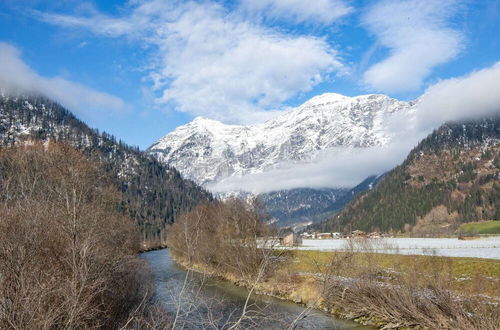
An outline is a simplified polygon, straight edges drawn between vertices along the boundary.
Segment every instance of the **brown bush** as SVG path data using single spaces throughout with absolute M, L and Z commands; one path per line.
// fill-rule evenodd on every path
M 102 171 L 76 151 L 63 145 L 36 145 L 0 150 L 0 328 L 44 329 L 49 328 L 80 328 L 97 327 L 114 328 L 126 321 L 131 311 L 147 297 L 150 290 L 144 264 L 135 256 L 139 248 L 138 235 L 130 220 L 117 211 L 118 194 Z
M 432 329 L 499 329 L 500 320 L 496 306 L 488 304 L 475 296 L 458 293 L 452 290 L 452 265 L 447 259 L 430 256 L 423 258 L 416 258 L 411 266 L 394 264 L 391 271 L 380 267 L 377 258 L 383 258 L 383 255 L 369 253 L 371 247 L 351 245 L 349 250 L 341 253 L 334 253 L 330 263 L 321 270 L 324 275 L 323 280 L 323 297 L 325 301 L 325 305 L 331 309 L 354 318 L 359 317 L 370 317 L 380 321 L 384 324 L 384 328 L 421 327 Z
M 268 243 L 272 229 L 264 224 L 265 215 L 257 201 L 250 208 L 245 202 L 235 199 L 224 202 L 214 202 L 210 204 L 201 205 L 180 217 L 170 229 L 168 234 L 167 243 L 173 255 L 190 264 L 202 264 L 207 265 L 219 271 L 230 273 L 241 279 L 252 280 L 262 271 L 261 267 L 266 263 L 266 272 L 271 271 L 270 263 L 267 262 L 270 256 L 270 250 L 260 248 Z

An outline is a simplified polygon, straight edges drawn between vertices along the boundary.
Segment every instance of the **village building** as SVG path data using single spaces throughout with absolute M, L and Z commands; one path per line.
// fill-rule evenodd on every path
M 298 246 L 302 244 L 302 238 L 298 235 L 292 231 L 287 231 L 283 233 L 282 233 L 279 238 L 279 242 L 281 246 Z
M 317 235 L 316 233 L 316 238 L 321 239 L 329 239 L 333 238 L 332 233 L 318 233 Z
M 351 237 L 354 238 L 366 238 L 366 233 L 363 231 L 359 230 L 355 230 L 351 233 Z
M 315 233 L 302 233 L 300 236 L 304 239 L 314 239 L 315 237 Z
M 369 234 L 368 233 L 368 238 L 382 238 L 384 237 L 382 233 L 378 232 L 373 232 Z

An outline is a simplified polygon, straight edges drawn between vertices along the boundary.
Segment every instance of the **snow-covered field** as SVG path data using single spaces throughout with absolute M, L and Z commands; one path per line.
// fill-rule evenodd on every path
M 303 245 L 296 248 L 303 250 L 319 250 L 324 251 L 345 250 L 351 248 L 362 250 L 368 250 L 373 252 L 382 253 L 418 255 L 433 255 L 455 257 L 466 257 L 483 258 L 500 259 L 500 235 L 493 237 L 488 237 L 472 240 L 459 240 L 455 238 L 393 238 L 373 239 L 351 240 L 345 239 L 311 240 L 307 239 L 303 240 Z

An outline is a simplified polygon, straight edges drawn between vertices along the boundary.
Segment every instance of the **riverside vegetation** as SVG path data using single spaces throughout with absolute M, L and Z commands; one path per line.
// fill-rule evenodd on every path
M 101 168 L 102 164 L 69 146 L 53 142 L 40 143 L 28 142 L 0 150 L 0 329 L 168 329 L 208 327 L 240 329 L 252 326 L 247 320 L 270 319 L 265 313 L 251 314 L 249 305 L 242 317 L 229 319 L 224 324 L 218 323 L 200 309 L 209 305 L 210 301 L 205 301 L 193 311 L 186 313 L 179 307 L 178 313 L 171 314 L 154 297 L 153 280 L 148 265 L 136 255 L 141 250 L 140 233 L 132 218 L 121 206 L 122 194 L 116 187 L 111 176 Z M 236 200 L 232 203 L 215 203 L 198 206 L 190 215 L 199 214 L 198 222 L 182 221 L 172 229 L 187 225 L 194 237 L 179 236 L 179 241 L 197 242 L 196 246 L 190 244 L 186 255 L 194 257 L 203 251 L 217 248 L 216 241 L 226 235 L 234 241 L 244 240 L 246 248 L 240 249 L 238 243 L 226 251 L 226 259 L 218 259 L 228 265 L 239 265 L 231 270 L 248 280 L 256 277 L 259 281 L 270 269 L 271 259 L 270 250 L 259 248 L 255 237 L 268 236 L 267 227 L 257 220 L 263 218 L 256 207 L 254 213 L 246 210 L 244 202 Z M 205 216 L 207 210 L 223 222 L 210 223 Z M 204 240 L 205 233 L 213 233 L 213 239 Z
M 497 261 L 427 256 L 403 256 L 366 253 L 377 240 L 352 240 L 346 252 L 299 251 L 278 249 L 273 243 L 275 231 L 263 224 L 261 208 L 244 209 L 235 201 L 199 206 L 179 219 L 169 230 L 168 244 L 175 259 L 189 269 L 224 278 L 249 289 L 249 294 L 256 293 L 267 294 L 291 300 L 328 311 L 340 317 L 353 319 L 363 323 L 386 328 L 471 329 L 498 329 L 500 325 L 498 310 L 499 293 L 497 282 L 500 277 L 500 265 Z M 253 313 L 247 308 L 237 321 L 241 324 Z M 292 327 L 301 321 L 293 320 Z
M 158 324 L 156 314 L 162 314 L 160 309 L 152 303 L 148 267 L 136 255 L 139 250 L 139 235 L 132 219 L 120 210 L 120 194 L 106 173 L 76 150 L 61 144 L 48 143 L 19 146 L 0 150 L 0 329 L 48 329 L 121 328 L 145 327 L 149 324 Z

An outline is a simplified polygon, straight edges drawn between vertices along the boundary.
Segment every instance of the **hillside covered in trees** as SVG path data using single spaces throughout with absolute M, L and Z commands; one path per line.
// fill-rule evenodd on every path
M 44 141 L 49 139 L 67 144 L 77 149 L 90 158 L 96 160 L 107 173 L 114 179 L 114 183 L 122 194 L 120 206 L 125 213 L 134 219 L 141 231 L 144 240 L 152 240 L 163 239 L 165 226 L 174 222 L 177 215 L 189 210 L 201 201 L 210 200 L 212 196 L 192 181 L 183 179 L 178 171 L 174 168 L 161 164 L 157 160 L 136 148 L 129 146 L 110 135 L 90 128 L 71 113 L 58 104 L 44 97 L 38 96 L 11 96 L 1 95 L 0 100 L 0 147 L 12 146 L 22 140 L 37 140 Z
M 374 230 L 403 232 L 421 234 L 452 233 L 461 223 L 484 220 L 500 220 L 500 116 L 474 121 L 446 123 L 426 138 L 412 151 L 404 162 L 388 173 L 374 189 L 359 195 L 339 214 L 322 223 L 315 225 L 316 229 L 327 231 L 347 231 L 357 229 L 368 231 Z
M 358 193 L 369 190 L 379 182 L 382 176 L 371 176 L 364 180 L 352 189 L 340 188 L 337 189 L 333 188 L 300 188 L 263 193 L 257 196 L 263 201 L 270 215 L 278 220 L 277 225 L 281 227 L 295 227 L 312 222 L 317 223 L 329 218 L 336 214 L 346 206 Z

